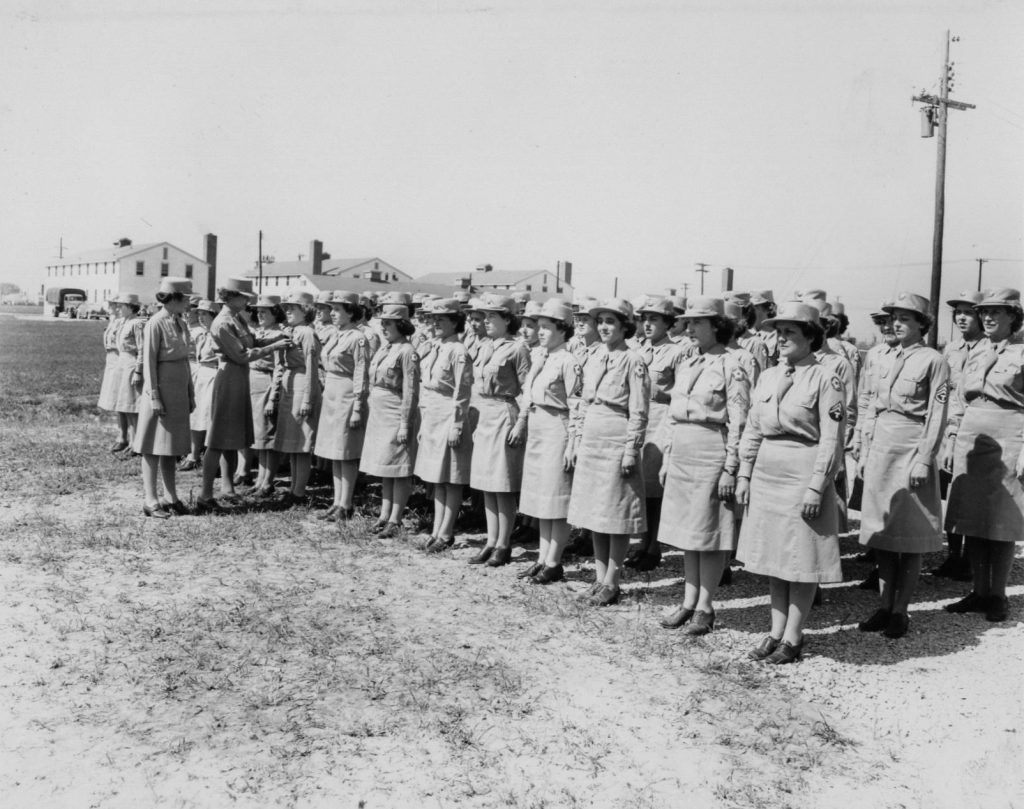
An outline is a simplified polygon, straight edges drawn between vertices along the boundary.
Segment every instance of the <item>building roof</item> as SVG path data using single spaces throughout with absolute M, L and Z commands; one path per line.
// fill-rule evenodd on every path
M 468 277 L 472 286 L 502 286 L 518 284 L 543 273 L 547 273 L 554 277 L 555 273 L 545 269 L 535 269 L 522 271 L 506 270 L 450 272 L 430 273 L 420 277 L 416 280 L 428 283 L 446 285 L 450 287 L 461 285 L 463 280 Z
M 55 259 L 45 266 L 61 266 L 116 261 L 126 258 L 138 253 L 162 246 L 171 247 L 193 258 L 198 263 L 207 264 L 204 260 L 166 241 L 142 244 L 133 244 L 123 247 L 113 246 L 82 252 L 67 256 L 61 259 Z
M 444 296 L 450 295 L 452 291 L 451 287 L 433 284 L 423 284 L 416 279 L 409 281 L 387 282 L 383 281 L 375 282 L 368 279 L 357 279 L 326 275 L 315 275 L 310 272 L 269 274 L 264 271 L 264 278 L 288 276 L 304 278 L 310 285 L 321 291 L 345 290 L 359 293 L 373 291 L 381 293 L 392 291 L 423 292 Z M 245 276 L 256 280 L 259 273 L 251 272 Z
M 322 264 L 322 274 L 329 275 L 345 272 L 352 269 L 377 261 L 391 269 L 408 276 L 408 274 L 393 265 L 378 257 L 360 258 L 325 259 Z M 263 270 L 264 277 L 292 276 L 306 274 L 312 274 L 312 260 L 303 260 L 301 261 L 277 261 L 264 265 Z

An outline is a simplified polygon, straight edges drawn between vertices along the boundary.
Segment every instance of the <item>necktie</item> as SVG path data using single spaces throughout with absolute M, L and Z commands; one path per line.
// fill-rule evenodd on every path
M 889 385 L 889 392 L 891 397 L 891 392 L 894 385 L 905 364 L 906 358 L 906 352 L 901 348 L 897 352 L 892 368 L 892 372 L 890 376 Z
M 776 395 L 776 401 L 777 415 L 779 410 L 781 402 L 786 394 L 794 384 L 794 367 L 788 363 L 784 363 L 781 367 L 783 368 L 783 372 L 779 377 Z
M 594 385 L 594 391 L 595 397 L 608 368 L 610 357 L 606 350 L 599 360 L 599 370 Z
M 705 362 L 705 355 L 700 353 L 696 353 L 691 360 L 690 374 L 686 386 L 686 394 L 689 395 L 692 391 L 704 368 Z

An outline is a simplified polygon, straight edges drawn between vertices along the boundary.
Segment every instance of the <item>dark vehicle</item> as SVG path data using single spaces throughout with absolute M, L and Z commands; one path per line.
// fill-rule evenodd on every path
M 51 288 L 46 290 L 45 299 L 47 306 L 54 318 L 64 314 L 71 318 L 76 318 L 78 309 L 86 300 L 85 290 L 73 288 Z
M 109 314 L 103 304 L 95 303 L 84 303 L 78 306 L 76 314 L 79 319 L 102 320 L 109 320 Z

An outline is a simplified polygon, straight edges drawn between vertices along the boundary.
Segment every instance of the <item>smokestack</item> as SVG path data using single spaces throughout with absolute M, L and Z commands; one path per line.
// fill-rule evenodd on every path
M 559 274 L 564 284 L 568 286 L 572 286 L 572 263 L 568 261 L 559 261 Z
M 208 265 L 207 286 L 206 297 L 210 300 L 216 300 L 216 287 L 217 247 L 218 239 L 215 234 L 210 233 L 205 235 L 205 260 Z
M 734 275 L 734 270 L 726 266 L 722 271 L 722 291 L 733 291 Z
M 312 275 L 321 275 L 323 262 L 323 243 L 319 240 L 313 240 L 310 244 L 310 255 L 312 263 Z

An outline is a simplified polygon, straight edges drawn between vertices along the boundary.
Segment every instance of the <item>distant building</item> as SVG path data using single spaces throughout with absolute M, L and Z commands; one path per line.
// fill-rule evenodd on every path
M 357 259 L 324 259 L 319 273 L 315 271 L 314 261 L 277 261 L 263 265 L 263 291 L 272 294 L 279 294 L 281 290 L 321 287 L 318 279 L 339 279 L 386 287 L 394 284 L 413 281 L 412 276 L 379 258 L 361 258 Z M 260 271 L 253 269 L 246 276 L 258 281 Z
M 540 300 L 557 296 L 572 300 L 574 292 L 572 281 L 572 266 L 570 262 L 560 262 L 557 273 L 546 270 L 531 270 L 519 271 L 490 269 L 489 265 L 473 271 L 430 273 L 415 279 L 420 283 L 445 286 L 450 290 L 465 289 L 475 292 L 500 291 L 529 291 L 534 299 Z
M 145 303 L 152 301 L 161 277 L 174 276 L 190 278 L 197 294 L 205 294 L 210 280 L 210 266 L 206 261 L 167 242 L 160 242 L 136 245 L 130 243 L 85 252 L 55 260 L 46 266 L 43 288 L 72 287 L 85 290 L 88 302 L 101 304 L 121 294 L 137 293 Z

